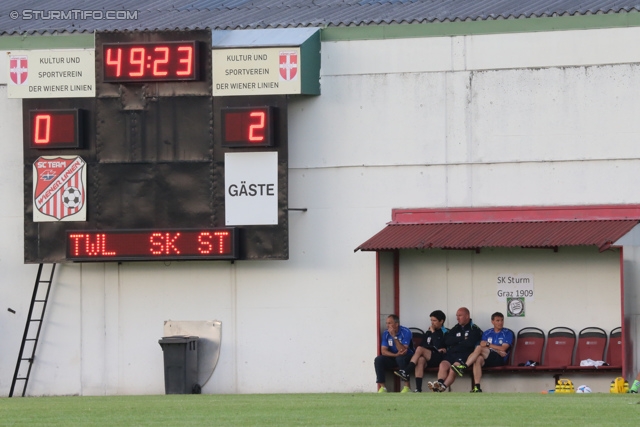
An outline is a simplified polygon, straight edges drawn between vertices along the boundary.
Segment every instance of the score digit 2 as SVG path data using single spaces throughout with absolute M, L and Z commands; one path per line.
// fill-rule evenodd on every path
M 191 81 L 199 79 L 199 59 L 198 42 L 194 41 L 176 42 L 130 43 L 104 43 L 102 48 L 103 60 L 103 82 L 110 82 L 182 81 Z
M 273 134 L 274 108 L 269 106 L 262 107 L 246 107 L 224 108 L 221 113 L 222 117 L 222 146 L 229 147 L 269 147 L 273 145 Z

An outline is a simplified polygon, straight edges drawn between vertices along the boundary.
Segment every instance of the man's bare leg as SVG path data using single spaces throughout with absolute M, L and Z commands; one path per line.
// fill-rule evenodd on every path
M 490 351 L 487 347 L 476 346 L 473 353 L 468 357 L 465 363 L 466 367 L 473 365 L 480 355 L 486 359 Z
M 473 353 L 468 357 L 464 365 L 456 364 L 453 365 L 452 368 L 458 376 L 463 376 L 465 370 L 473 365 L 479 357 L 487 358 L 490 352 L 490 349 L 486 347 L 476 346 Z
M 477 392 L 481 391 L 480 383 L 482 376 L 482 368 L 485 363 L 485 359 L 484 355 L 480 355 L 476 360 L 473 365 L 473 370 L 474 384 L 472 392 Z

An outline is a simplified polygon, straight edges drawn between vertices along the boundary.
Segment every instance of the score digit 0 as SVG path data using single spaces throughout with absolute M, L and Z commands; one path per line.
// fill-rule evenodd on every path
M 29 112 L 30 116 L 30 131 L 29 144 L 30 148 L 41 149 L 81 148 L 81 117 L 80 110 L 76 109 L 68 110 L 32 110 Z

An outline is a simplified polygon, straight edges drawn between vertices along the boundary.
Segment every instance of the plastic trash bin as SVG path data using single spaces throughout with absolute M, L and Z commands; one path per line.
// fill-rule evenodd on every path
M 159 339 L 159 343 L 162 348 L 164 356 L 164 368 L 165 390 L 165 394 L 199 394 L 201 390 L 201 386 L 197 383 L 198 377 L 198 359 L 197 355 L 198 341 L 199 337 L 195 336 L 170 336 Z

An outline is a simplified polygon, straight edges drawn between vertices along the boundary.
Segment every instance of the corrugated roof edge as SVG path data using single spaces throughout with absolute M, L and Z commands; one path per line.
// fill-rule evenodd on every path
M 511 206 L 489 207 L 461 207 L 439 208 L 404 208 L 392 209 L 392 221 L 388 224 L 414 224 L 500 222 L 572 221 L 587 220 L 640 220 L 640 205 L 635 204 L 627 205 L 582 205 L 560 206 Z
M 191 30 L 199 29 L 224 30 L 255 29 L 284 28 L 336 28 L 372 26 L 443 23 L 462 23 L 511 20 L 526 20 L 534 18 L 551 18 L 566 17 L 619 15 L 640 13 L 640 7 L 623 7 L 611 8 L 606 11 L 601 10 L 582 12 L 578 11 L 572 12 L 534 13 L 506 14 L 494 15 L 490 14 L 484 15 L 478 14 L 472 17 L 440 18 L 436 16 L 409 20 L 397 17 L 391 18 L 364 18 L 357 21 L 351 21 L 337 20 L 328 22 L 322 18 L 285 24 L 274 22 L 270 23 L 262 21 L 251 23 L 242 23 L 234 25 L 192 26 L 184 26 L 178 27 L 166 26 L 144 27 L 146 26 L 125 28 L 121 30 L 147 30 L 151 31 L 166 30 L 176 30 L 180 29 Z M 19 35 L 46 35 L 83 34 L 106 30 L 102 28 L 93 27 L 93 28 L 54 29 L 0 30 L 0 35 L 14 36 Z
M 479 222 L 456 223 L 396 224 L 389 224 L 365 242 L 358 246 L 354 251 L 382 251 L 406 249 L 471 249 L 477 251 L 482 248 L 493 247 L 509 248 L 513 247 L 530 248 L 552 248 L 556 251 L 559 246 L 596 246 L 600 252 L 607 250 L 632 233 L 637 227 L 639 220 L 615 219 L 613 220 L 575 220 Z
M 281 28 L 277 29 L 234 30 L 216 30 L 212 31 L 212 48 L 262 47 L 283 46 L 299 46 L 321 29 L 317 28 L 292 28 L 290 29 Z

